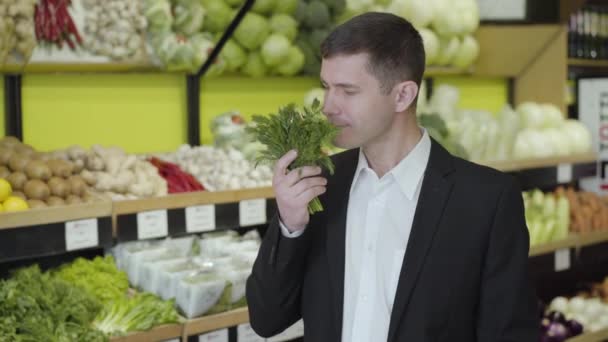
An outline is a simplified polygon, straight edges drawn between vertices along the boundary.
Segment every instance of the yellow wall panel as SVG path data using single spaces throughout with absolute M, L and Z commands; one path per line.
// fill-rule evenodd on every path
M 0 82 L 0 137 L 4 137 L 5 135 L 5 116 L 4 95 L 4 81 L 3 76 Z
M 501 110 L 508 100 L 508 83 L 506 79 L 500 78 L 457 77 L 447 76 L 434 78 L 434 88 L 442 84 L 447 84 L 455 86 L 460 90 L 460 100 L 459 107 L 463 109 L 484 110 L 496 113 Z
M 216 78 L 204 79 L 201 86 L 201 139 L 203 144 L 209 144 L 213 141 L 209 127 L 211 120 L 218 115 L 233 110 L 238 111 L 248 119 L 254 114 L 266 114 L 277 111 L 279 107 L 292 102 L 301 105 L 305 95 L 311 88 L 319 86 L 319 79 L 314 77 L 283 78 L 279 77 L 252 78 L 233 76 L 227 76 Z
M 23 115 L 24 141 L 43 151 L 66 147 L 72 144 L 79 144 L 87 147 L 93 144 L 112 145 L 120 146 L 131 152 L 171 151 L 186 141 L 185 80 L 184 75 L 168 74 L 58 74 L 56 75 L 25 75 L 23 81 Z

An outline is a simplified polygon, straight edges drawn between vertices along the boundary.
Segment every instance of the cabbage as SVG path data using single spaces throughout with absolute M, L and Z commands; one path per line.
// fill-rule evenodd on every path
M 448 37 L 473 33 L 478 28 L 479 22 L 479 10 L 475 0 L 461 0 L 457 1 L 443 0 L 433 0 L 435 8 L 435 14 L 432 22 L 432 26 L 439 35 Z
M 592 147 L 591 135 L 588 129 L 585 125 L 578 121 L 573 119 L 565 120 L 560 129 L 563 134 L 569 139 L 571 149 L 571 153 L 576 154 L 585 153 L 591 151 Z
M 283 76 L 292 76 L 300 72 L 305 62 L 305 56 L 299 48 L 295 46 L 291 46 L 288 50 L 288 54 L 285 60 L 277 66 L 276 70 Z
M 353 16 L 357 14 L 362 13 L 366 11 L 373 5 L 374 5 L 374 0 L 347 0 L 346 3 L 346 12 L 352 14 Z
M 543 112 L 544 120 L 544 127 L 548 128 L 561 126 L 564 120 L 564 117 L 560 109 L 556 106 L 552 104 L 546 103 L 548 104 L 540 104 L 540 107 Z
M 285 60 L 289 53 L 290 43 L 288 39 L 284 36 L 279 34 L 271 34 L 265 41 L 262 46 L 261 51 L 261 55 L 264 62 L 267 66 L 277 66 Z
M 545 120 L 543 111 L 539 104 L 532 102 L 524 102 L 517 107 L 517 111 L 521 117 L 522 126 L 525 128 L 543 128 Z
M 267 71 L 266 67 L 259 52 L 251 52 L 245 64 L 242 69 L 242 72 L 247 75 L 253 77 L 262 77 L 266 75 Z
M 147 20 L 148 24 L 148 28 L 150 32 L 160 32 L 169 31 L 171 28 L 173 17 L 171 11 L 171 3 L 167 0 L 144 0 L 143 6 L 144 10 L 144 14 Z
M 456 36 L 451 38 L 440 38 L 440 47 L 439 52 L 436 59 L 436 64 L 444 66 L 449 64 L 454 58 L 458 52 L 460 47 L 460 41 Z
M 331 23 L 331 17 L 328 6 L 323 2 L 319 0 L 312 0 L 308 5 L 306 9 L 306 15 L 304 19 L 304 23 L 311 28 L 323 28 L 328 27 Z
M 554 151 L 554 156 L 566 156 L 571 154 L 571 149 L 569 140 L 564 135 L 559 129 L 555 128 L 550 128 L 542 131 L 545 136 L 545 139 L 551 144 Z
M 314 88 L 310 90 L 305 94 L 303 105 L 307 107 L 311 107 L 314 100 L 318 100 L 322 107 L 324 101 L 325 93 L 325 89 L 321 88 Z
M 281 34 L 288 38 L 290 42 L 293 42 L 298 32 L 298 24 L 293 17 L 285 14 L 277 14 L 272 16 L 270 20 L 270 27 L 272 32 Z
M 549 157 L 555 154 L 554 149 L 547 137 L 540 131 L 531 129 L 525 129 L 518 134 L 515 142 L 513 154 L 514 159 L 521 159 L 540 158 Z
M 237 42 L 247 49 L 252 50 L 257 49 L 267 38 L 270 32 L 270 27 L 268 21 L 260 15 L 255 13 L 248 13 L 243 19 L 235 31 L 234 36 Z
M 199 0 L 177 0 L 173 8 L 174 18 L 173 27 L 176 32 L 187 35 L 191 35 L 199 31 L 202 27 L 205 14 L 205 10 Z
M 462 17 L 462 34 L 470 34 L 476 31 L 479 25 L 480 18 L 479 12 L 479 8 L 476 0 L 460 0 L 461 6 L 460 4 L 461 9 L 458 10 Z
M 328 29 L 316 29 L 309 33 L 308 38 L 308 43 L 317 57 L 320 58 L 320 47 L 324 40 L 326 39 L 330 32 Z
M 174 33 L 167 33 L 161 36 L 160 36 L 155 39 L 155 50 L 159 58 L 167 70 L 172 71 L 190 71 L 194 69 L 193 61 L 194 59 L 194 51 L 192 45 L 183 37 L 178 38 Z
M 235 71 L 247 62 L 247 55 L 243 49 L 232 39 L 229 39 L 224 46 L 220 54 L 226 63 L 226 69 L 229 71 Z
M 427 26 L 430 24 L 434 17 L 434 7 L 432 1 L 426 0 L 393 0 L 388 7 L 387 10 L 392 13 L 403 17 L 411 22 L 415 27 L 420 28 Z
M 214 33 L 222 32 L 222 34 L 234 18 L 235 14 L 231 7 L 227 5 L 224 1 L 216 0 L 204 0 L 203 3 L 206 13 L 203 28 L 206 31 Z
M 477 58 L 479 54 L 479 45 L 477 41 L 471 35 L 465 35 L 459 48 L 451 63 L 454 67 L 461 68 L 466 68 L 472 65 Z
M 261 14 L 270 14 L 274 9 L 276 5 L 276 2 L 285 1 L 283 0 L 256 0 L 253 5 L 253 6 L 250 11 Z
M 244 0 L 223 0 L 226 4 L 234 8 L 236 7 L 240 7 L 244 2 Z M 220 0 L 208 0 L 211 1 L 222 1 Z
M 297 0 L 278 0 L 276 3 L 274 10 L 274 13 L 281 14 L 293 15 L 295 12 L 299 2 L 301 1 Z
M 426 65 L 430 65 L 434 63 L 437 56 L 439 52 L 440 46 L 439 39 L 436 34 L 432 31 L 425 28 L 420 28 L 419 32 L 423 40 L 426 57 Z
M 193 66 L 193 71 L 198 71 L 203 64 L 208 58 L 214 47 L 214 43 L 210 36 L 199 33 L 200 34 L 193 35 L 190 39 L 190 43 L 194 52 L 192 64 Z M 219 61 L 214 62 L 219 64 Z

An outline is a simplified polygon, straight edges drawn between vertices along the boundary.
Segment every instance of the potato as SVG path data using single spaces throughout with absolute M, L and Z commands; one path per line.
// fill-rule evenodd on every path
M 30 145 L 24 144 L 19 144 L 14 146 L 14 151 L 23 156 L 29 156 L 34 154 L 36 152 L 35 151 Z
M 18 154 L 14 154 L 10 159 L 9 162 L 9 166 L 13 172 L 18 172 L 23 171 L 30 160 L 28 158 Z
M 73 195 L 69 195 L 66 199 L 65 203 L 69 205 L 74 204 L 79 204 L 84 202 L 80 197 Z
M 12 194 L 12 196 L 18 197 L 24 200 L 28 200 L 27 199 L 24 193 L 20 191 L 13 191 Z
M 40 180 L 34 179 L 26 182 L 24 187 L 24 191 L 28 199 L 33 199 L 46 200 L 50 195 L 50 190 L 47 184 Z
M 74 195 L 81 196 L 81 197 L 85 195 L 87 189 L 87 185 L 83 178 L 79 176 L 73 176 L 68 179 L 70 185 L 71 191 Z
M 49 180 L 48 184 L 52 195 L 55 196 L 62 198 L 66 198 L 68 196 L 72 193 L 71 188 L 71 186 L 69 182 L 61 178 L 57 177 L 54 177 Z
M 43 201 L 35 199 L 29 199 L 31 200 L 27 200 L 27 201 L 29 208 L 43 208 L 47 207 L 47 204 Z
M 0 166 L 0 178 L 2 178 L 6 179 L 11 173 L 9 169 L 5 166 Z
M 58 206 L 65 205 L 65 201 L 61 198 L 54 196 L 50 196 L 46 201 L 47 205 L 52 207 L 54 206 Z
M 0 140 L 0 146 L 2 146 L 11 147 L 11 148 L 21 144 L 21 142 L 15 137 L 11 136 L 7 136 L 1 139 Z
M 50 168 L 54 177 L 56 177 L 67 178 L 72 175 L 73 169 L 74 168 L 73 163 L 62 160 L 55 159 L 47 161 L 47 164 Z
M 25 168 L 25 172 L 29 179 L 37 179 L 47 181 L 51 178 L 52 172 L 51 174 L 51 169 L 47 166 L 45 162 L 38 160 L 32 160 L 28 162 Z
M 9 165 L 9 161 L 10 159 L 15 153 L 13 149 L 5 146 L 0 146 L 0 166 L 7 166 Z
M 23 190 L 24 186 L 27 181 L 27 176 L 22 172 L 15 172 L 11 174 L 6 178 L 9 183 L 10 183 L 13 190 Z
M 73 161 L 74 167 L 74 173 L 79 175 L 84 168 L 84 160 L 80 159 Z

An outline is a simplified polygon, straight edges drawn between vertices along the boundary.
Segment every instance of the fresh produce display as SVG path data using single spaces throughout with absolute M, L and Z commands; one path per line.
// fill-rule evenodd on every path
M 457 88 L 447 85 L 441 85 L 435 89 L 429 103 L 421 102 L 418 114 L 438 114 L 445 121 L 450 137 L 465 149 L 470 159 L 477 162 L 485 162 L 515 160 L 573 155 L 591 152 L 591 136 L 589 130 L 579 120 L 565 119 L 560 110 L 552 104 L 539 104 L 528 102 L 520 104 L 515 111 L 508 105 L 496 115 L 483 111 L 460 110 L 456 107 L 460 97 Z
M 570 222 L 571 220 L 570 231 L 578 233 L 587 233 L 589 232 L 608 229 L 608 197 L 604 196 L 600 196 L 596 193 L 583 191 L 574 191 L 571 187 L 565 190 L 557 189 L 565 194 L 570 204 Z
M 540 324 L 541 342 L 563 342 L 572 337 L 573 337 L 583 334 L 583 325 L 575 319 L 566 319 L 564 314 L 559 311 L 548 311 L 550 312 L 543 313 L 540 318 Z
M 0 280 L 0 336 L 7 341 L 85 341 L 96 342 L 109 340 L 103 333 L 93 328 L 91 324 L 101 309 L 101 304 L 91 295 L 79 287 L 53 276 L 48 272 L 42 273 L 37 265 L 17 270 L 9 280 Z
M 160 159 L 153 157 L 147 160 L 158 169 L 158 173 L 167 181 L 168 189 L 168 193 L 175 193 L 199 191 L 205 190 L 203 186 L 190 174 L 182 171 L 178 165 L 160 160 Z
M 35 0 L 0 0 L 0 65 L 7 63 L 15 63 L 24 64 L 28 62 L 36 45 L 36 38 L 34 30 L 34 7 L 37 1 Z
M 563 190 L 559 190 L 554 193 L 544 193 L 537 189 L 523 193 L 526 222 L 529 230 L 531 246 L 547 243 L 553 241 L 565 239 L 568 236 L 570 224 L 570 204 Z
M 189 318 L 227 310 L 245 305 L 245 283 L 259 249 L 260 238 L 256 231 L 240 236 L 234 232 L 208 234 L 199 239 L 192 236 L 182 238 L 157 241 L 138 241 L 118 244 L 114 249 L 118 265 L 127 271 L 130 281 L 133 285 L 154 293 L 165 299 L 175 300 L 180 310 Z
M 340 20 L 340 22 L 367 11 L 374 11 L 389 12 L 408 19 L 419 30 L 424 42 L 427 65 L 450 66 L 463 69 L 471 66 L 478 57 L 480 48 L 478 43 L 472 35 L 477 29 L 479 25 L 479 8 L 476 0 L 436 0 L 432 1 L 422 0 L 346 0 L 346 10 Z
M 266 149 L 260 152 L 256 162 L 273 163 L 294 148 L 298 153 L 297 158 L 288 168 L 292 170 L 299 167 L 316 165 L 326 168 L 332 175 L 334 166 L 328 155 L 323 151 L 323 147 L 330 144 L 338 132 L 337 128 L 327 121 L 321 110 L 319 102 L 314 100 L 312 107 L 305 107 L 301 110 L 297 109 L 293 103 L 279 109 L 278 113 L 266 116 L 258 115 L 253 116 L 254 126 L 248 129 L 258 141 L 265 145 Z M 322 212 L 323 208 L 317 197 L 308 204 L 309 213 Z
M 317 76 L 320 71 L 321 58 L 320 53 L 320 45 L 334 27 L 337 20 L 343 13 L 345 9 L 347 0 L 302 0 L 297 2 L 297 7 L 295 13 L 295 17 L 300 26 L 296 40 L 296 44 L 304 54 L 305 58 L 305 62 L 303 70 L 305 74 Z
M 605 289 L 608 284 L 605 279 L 604 282 L 592 285 L 591 291 L 585 291 L 571 298 L 561 297 L 554 298 L 549 305 L 548 312 L 552 313 L 554 317 L 553 321 L 557 321 L 563 325 L 565 321 L 574 320 L 581 325 L 585 333 L 599 331 L 597 330 L 608 329 L 608 304 L 606 304 Z
M 34 208 L 81 203 L 95 201 L 96 197 L 91 194 L 87 185 L 83 178 L 78 174 L 79 170 L 78 164 L 57 158 L 53 154 L 36 152 L 31 146 L 24 144 L 12 137 L 5 137 L 0 142 L 0 176 L 4 177 L 10 184 L 13 197 L 18 197 L 27 201 L 27 206 Z M 24 208 L 23 202 L 11 197 L 11 203 L 3 206 L 10 208 Z
M 35 8 L 35 29 L 36 37 L 39 43 L 49 43 L 61 49 L 66 44 L 73 50 L 83 44 L 83 40 L 68 9 L 71 4 L 72 0 L 39 0 Z
M 0 213 L 5 212 L 11 212 L 27 210 L 29 207 L 26 201 L 20 197 L 14 196 L 13 195 L 11 184 L 6 179 L 0 178 Z
M 85 47 L 96 55 L 106 56 L 116 60 L 144 61 L 145 57 L 145 35 L 147 24 L 140 1 L 108 0 L 82 0 L 85 11 L 84 32 Z

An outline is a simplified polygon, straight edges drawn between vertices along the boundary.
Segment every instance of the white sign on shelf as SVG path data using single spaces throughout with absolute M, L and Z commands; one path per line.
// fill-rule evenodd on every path
M 98 246 L 99 242 L 98 233 L 98 222 L 96 218 L 88 219 L 66 222 L 65 225 L 65 238 L 66 250 L 69 251 L 93 247 Z
M 266 209 L 266 199 L 258 199 L 244 200 L 239 202 L 239 225 L 242 227 L 263 224 L 267 222 Z
M 559 164 L 557 167 L 557 181 L 559 184 L 568 183 L 572 181 L 572 164 Z
M 167 210 L 155 210 L 151 211 L 141 212 L 137 214 L 137 225 L 138 239 L 148 239 L 155 238 L 164 237 L 168 235 L 168 225 Z
M 591 134 L 592 144 L 593 150 L 598 153 L 597 168 L 597 175 L 580 179 L 580 188 L 587 191 L 591 191 L 604 195 L 608 194 L 608 91 L 608 78 L 580 78 L 578 82 L 578 93 L 577 97 L 578 107 L 578 114 L 580 122 L 588 128 Z
M 174 338 L 172 339 L 166 340 L 163 342 L 181 342 L 181 339 L 179 338 Z
M 265 339 L 256 334 L 249 323 L 244 323 L 246 324 L 242 324 L 237 327 L 237 341 L 240 342 L 265 342 Z
M 568 248 L 564 248 L 566 249 L 562 249 L 555 251 L 555 271 L 557 272 L 567 270 L 570 268 L 570 262 L 571 264 L 570 255 L 570 249 Z
M 295 323 L 280 334 L 274 336 L 268 339 L 267 338 L 267 342 L 282 342 L 305 336 L 304 335 L 304 325 L 303 320 L 299 320 L 299 321 Z
M 223 330 L 218 330 L 200 335 L 199 334 L 198 341 L 199 342 L 229 342 L 229 340 L 228 329 L 221 329 Z
M 187 207 L 185 210 L 186 220 L 186 231 L 190 233 L 205 232 L 214 230 L 216 227 L 215 206 L 212 204 L 208 205 L 203 205 Z

